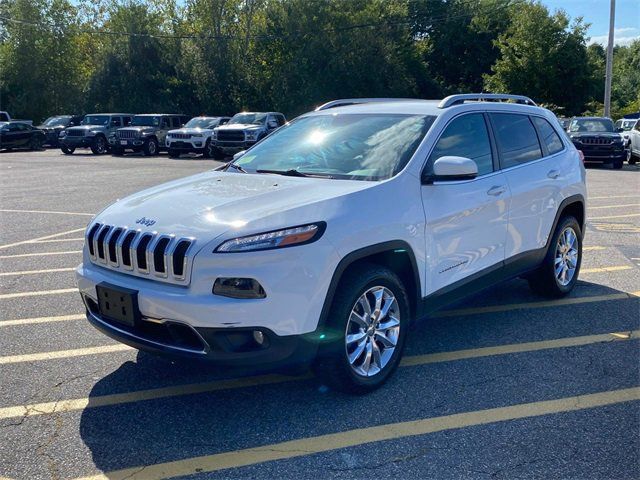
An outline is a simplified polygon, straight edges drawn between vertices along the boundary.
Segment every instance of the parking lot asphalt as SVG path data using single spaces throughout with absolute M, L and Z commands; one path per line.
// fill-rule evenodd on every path
M 322 478 L 542 478 L 637 479 L 640 465 L 640 167 L 625 165 L 624 169 L 588 168 L 589 202 L 584 257 L 578 286 L 568 298 L 552 301 L 534 295 L 523 280 L 510 281 L 423 320 L 411 331 L 402 367 L 384 387 L 368 396 L 355 397 L 334 392 L 319 384 L 310 374 L 253 374 L 155 357 L 118 344 L 93 329 L 85 320 L 72 269 L 81 261 L 83 230 L 93 215 L 114 200 L 149 186 L 214 168 L 220 163 L 196 158 L 170 159 L 165 157 L 66 155 L 53 151 L 0 153 L 0 479 L 130 478 L 293 479 Z

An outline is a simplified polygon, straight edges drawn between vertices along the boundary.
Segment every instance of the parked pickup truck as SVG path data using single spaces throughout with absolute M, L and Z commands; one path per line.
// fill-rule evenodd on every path
M 284 125 L 286 122 L 285 116 L 281 113 L 275 112 L 242 112 L 233 116 L 227 124 L 214 129 L 212 141 L 215 147 L 212 153 L 215 159 L 221 160 L 228 156 L 231 156 L 252 146 L 278 128 Z
M 213 133 L 213 129 L 228 122 L 231 117 L 217 117 L 202 116 L 192 118 L 183 128 L 171 130 L 167 133 L 166 140 L 166 146 L 170 157 L 177 158 L 183 153 L 201 153 L 206 157 L 213 157 L 213 147 L 211 143 L 211 138 Z

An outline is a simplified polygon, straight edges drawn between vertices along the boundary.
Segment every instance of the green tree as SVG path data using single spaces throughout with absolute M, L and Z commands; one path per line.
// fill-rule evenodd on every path
M 492 74 L 485 76 L 485 86 L 489 91 L 525 94 L 542 103 L 556 105 L 570 115 L 578 114 L 583 111 L 591 98 L 592 90 L 592 76 L 589 67 L 586 43 L 586 26 L 580 17 L 571 23 L 568 16 L 562 10 L 552 14 L 539 2 L 521 4 L 518 8 L 510 9 L 511 19 L 510 25 L 498 38 L 496 43 L 501 55 L 492 67 Z

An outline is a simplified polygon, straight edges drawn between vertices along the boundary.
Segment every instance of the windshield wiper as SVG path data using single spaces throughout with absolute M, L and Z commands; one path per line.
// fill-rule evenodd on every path
M 294 169 L 284 170 L 276 170 L 262 169 L 258 169 L 255 173 L 266 173 L 277 174 L 285 176 L 304 177 L 313 176 Z
M 238 165 L 232 163 L 228 163 L 226 168 L 224 169 L 227 170 L 230 168 L 230 167 L 242 173 L 248 173 L 245 169 Z

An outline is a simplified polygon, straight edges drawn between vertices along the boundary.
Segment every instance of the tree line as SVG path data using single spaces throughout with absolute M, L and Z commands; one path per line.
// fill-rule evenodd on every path
M 107 111 L 231 114 L 241 110 L 277 110 L 292 117 L 330 99 L 356 97 L 399 97 L 440 98 L 453 93 L 486 91 L 525 94 L 562 115 L 601 114 L 604 89 L 605 51 L 600 45 L 588 45 L 587 26 L 581 18 L 570 19 L 563 10 L 552 12 L 535 0 L 153 0 L 3 0 L 0 4 L 0 107 L 16 116 L 38 120 L 53 114 Z M 615 47 L 612 108 L 615 116 L 640 110 L 640 39 L 627 46 Z

